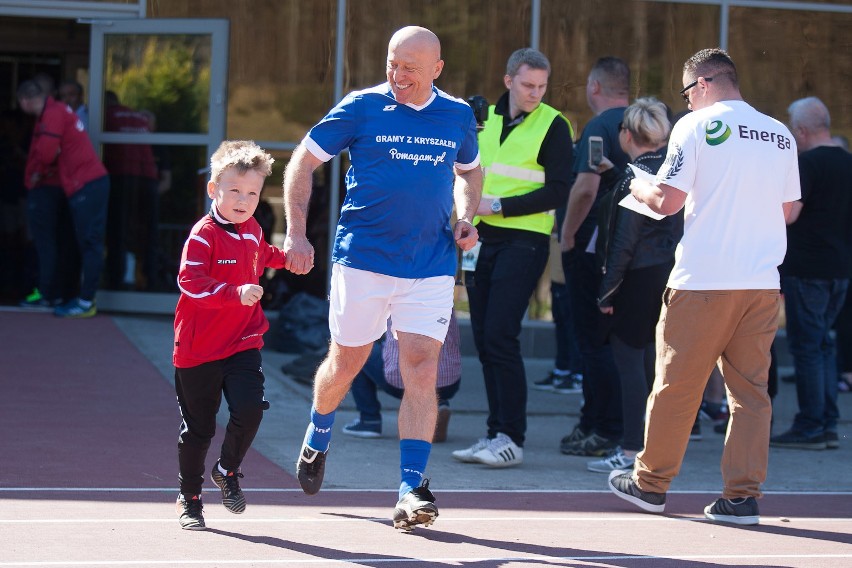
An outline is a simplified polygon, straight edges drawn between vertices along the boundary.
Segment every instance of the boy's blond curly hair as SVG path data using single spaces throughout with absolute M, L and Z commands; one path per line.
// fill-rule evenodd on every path
M 223 172 L 230 167 L 236 168 L 242 174 L 249 170 L 254 170 L 266 177 L 270 175 L 274 159 L 252 140 L 227 140 L 222 142 L 210 158 L 211 181 L 218 182 Z

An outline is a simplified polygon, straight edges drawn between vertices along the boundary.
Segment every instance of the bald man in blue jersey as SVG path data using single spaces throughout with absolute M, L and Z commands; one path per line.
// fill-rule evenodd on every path
M 321 488 L 335 411 L 369 355 L 373 343 L 385 332 L 388 316 L 392 316 L 393 331 L 399 340 L 400 364 L 405 390 L 399 413 L 401 485 L 393 517 L 394 527 L 405 530 L 432 523 L 439 514 L 425 474 L 438 411 L 435 393 L 438 359 L 453 305 L 456 246 L 467 251 L 477 243 L 478 233 L 471 221 L 481 197 L 482 179 L 474 116 L 468 104 L 437 89 L 433 84 L 443 70 L 438 37 L 426 28 L 411 26 L 398 30 L 389 41 L 385 83 L 349 94 L 313 127 L 294 152 L 283 179 L 287 232 L 284 245 L 288 270 L 304 275 L 313 267 L 314 251 L 306 236 L 306 220 L 314 170 L 348 147 L 351 165 L 346 177 L 347 193 L 342 207 L 333 248 L 329 322 L 331 333 L 329 354 L 316 371 L 311 419 L 297 464 L 297 475 L 304 492 L 315 495 Z M 450 224 L 454 204 L 458 220 Z

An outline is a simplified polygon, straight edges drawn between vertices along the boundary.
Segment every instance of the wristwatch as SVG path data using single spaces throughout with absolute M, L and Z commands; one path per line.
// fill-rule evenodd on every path
M 501 212 L 502 210 L 502 206 L 501 202 L 499 198 L 495 198 L 491 203 L 491 209 L 492 213 L 496 214 Z

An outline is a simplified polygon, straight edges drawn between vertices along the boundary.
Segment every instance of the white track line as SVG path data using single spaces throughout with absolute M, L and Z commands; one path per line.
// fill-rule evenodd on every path
M 226 560 L 215 559 L 197 560 L 125 560 L 58 561 L 0 562 L 0 567 L 37 566 L 94 566 L 177 565 L 203 565 L 207 566 L 264 564 L 269 565 L 330 564 L 350 563 L 359 565 L 370 564 L 422 563 L 428 565 L 440 563 L 448 564 L 452 563 L 461 564 L 501 562 L 573 562 L 580 561 L 605 562 L 631 560 L 647 560 L 651 561 L 668 560 L 700 561 L 737 560 L 805 560 L 852 559 L 852 554 L 798 554 L 794 555 L 774 554 L 766 554 L 730 555 L 732 554 L 658 556 L 654 555 L 602 555 L 564 556 L 532 555 L 501 557 L 447 557 L 425 558 L 390 558 L 384 557 L 372 558 L 358 557 L 334 559 L 329 558 Z
M 478 523 L 489 522 L 497 523 L 506 522 L 601 522 L 605 523 L 612 522 L 648 523 L 661 522 L 711 522 L 702 517 L 649 515 L 638 512 L 628 516 L 609 516 L 604 513 L 596 516 L 449 516 L 445 514 L 440 517 L 442 525 L 448 522 L 474 522 Z M 206 521 L 218 524 L 264 524 L 287 523 L 299 524 L 314 523 L 338 523 L 391 522 L 387 517 L 327 518 L 306 517 L 302 516 L 296 517 L 236 518 L 232 516 L 218 518 L 205 515 Z M 176 522 L 174 517 L 162 518 L 98 518 L 28 519 L 0 519 L 0 525 L 53 524 L 122 524 L 145 523 L 154 524 L 165 523 L 172 524 Z M 786 523 L 790 521 L 814 523 L 852 522 L 852 517 L 776 517 L 763 515 L 760 522 Z
M 0 493 L 23 492 L 103 492 L 107 493 L 124 492 L 146 493 L 177 492 L 177 487 L 142 488 L 136 487 L 116 487 L 112 488 L 104 487 L 0 487 Z M 526 489 L 516 490 L 488 489 L 477 490 L 461 489 L 439 489 L 439 493 L 470 494 L 495 493 L 500 494 L 610 494 L 611 490 L 593 490 L 575 489 L 553 490 Z M 802 491 L 769 490 L 763 491 L 763 495 L 840 496 L 852 495 L 852 491 Z M 361 488 L 327 488 L 322 489 L 322 493 L 378 493 L 397 492 L 397 487 L 383 489 Z M 301 488 L 242 488 L 244 493 L 303 493 Z M 667 495 L 716 495 L 720 493 L 719 488 L 710 490 L 670 490 Z M 202 491 L 209 493 L 219 493 L 218 488 L 206 488 Z

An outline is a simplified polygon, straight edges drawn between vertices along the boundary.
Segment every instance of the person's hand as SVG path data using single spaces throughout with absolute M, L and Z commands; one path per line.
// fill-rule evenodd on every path
M 608 315 L 612 315 L 614 311 L 612 306 L 599 306 L 599 310 L 600 310 L 602 314 Z
M 614 165 L 605 155 L 601 161 L 596 170 L 599 175 L 614 167 Z
M 262 297 L 264 292 L 262 286 L 251 284 L 244 284 L 238 288 L 239 295 L 241 303 L 246 306 L 252 306 L 259 302 Z
M 462 218 L 457 221 L 454 228 L 454 235 L 455 241 L 461 250 L 467 251 L 474 247 L 478 239 L 478 232 L 476 228 L 469 220 Z
M 31 186 L 36 186 L 41 179 L 41 174 L 37 172 L 35 172 L 31 175 L 30 182 Z
M 285 267 L 290 272 L 300 275 L 306 274 L 313 268 L 314 262 L 314 250 L 307 238 L 303 236 L 293 237 L 286 235 L 282 249 L 286 256 Z
M 572 250 L 575 246 L 575 239 L 574 235 L 567 236 L 564 232 L 561 236 L 560 242 L 561 252 L 568 252 Z

